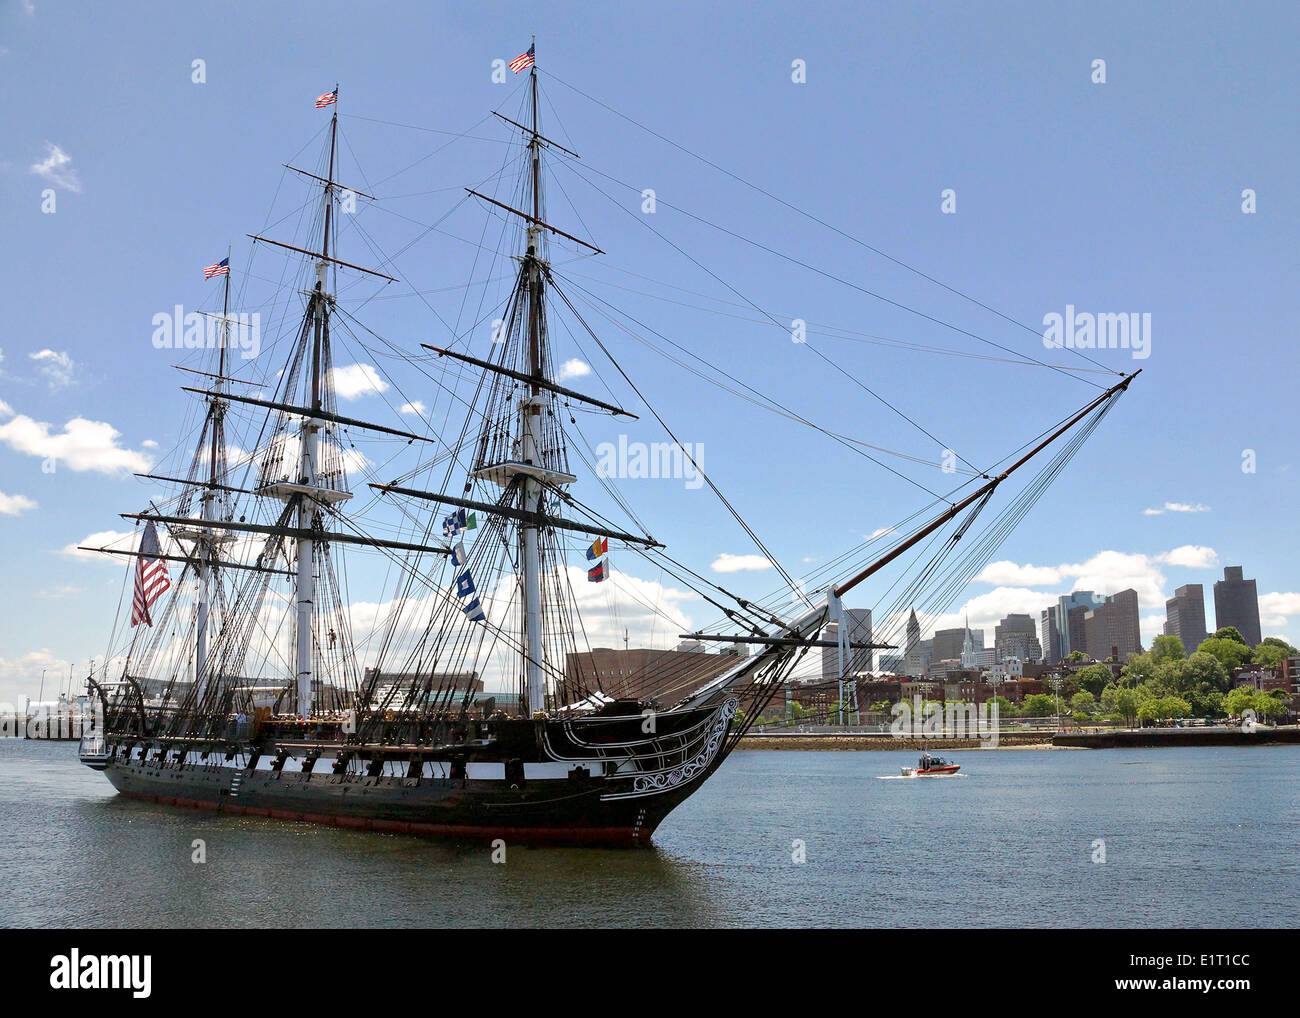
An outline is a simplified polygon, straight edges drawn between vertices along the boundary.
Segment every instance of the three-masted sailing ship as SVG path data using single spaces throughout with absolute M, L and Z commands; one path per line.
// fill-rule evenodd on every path
M 622 526 L 582 500 L 583 479 L 571 468 L 569 424 L 579 412 L 634 418 L 624 407 L 561 384 L 548 316 L 557 306 L 588 327 L 555 278 L 549 245 L 556 236 L 598 253 L 595 246 L 547 221 L 542 162 L 563 147 L 539 131 L 537 67 L 519 121 L 496 114 L 520 135 L 522 163 L 512 201 L 465 189 L 518 228 L 512 287 L 491 348 L 473 356 L 455 342 L 406 351 L 429 371 L 440 365 L 460 387 L 464 425 L 437 436 L 341 415 L 334 353 L 339 328 L 363 328 L 337 299 L 339 273 L 395 278 L 339 257 L 337 204 L 361 194 L 337 181 L 338 90 L 316 104 L 334 107 L 319 172 L 297 171 L 322 191 L 312 246 L 254 236 L 307 266 L 301 318 L 285 336 L 284 369 L 262 383 L 240 376 L 241 363 L 228 354 L 232 272 L 227 263 L 215 363 L 189 391 L 204 410 L 188 472 L 146 475 L 173 492 L 130 514 L 143 536 L 127 555 L 132 627 L 119 620 L 125 648 L 91 682 L 103 723 L 84 739 L 80 757 L 127 796 L 177 805 L 383 831 L 618 845 L 646 844 L 666 816 L 714 773 L 809 652 L 853 652 L 847 627 L 823 639 L 848 592 L 922 542 L 948 555 L 1007 478 L 1041 457 L 1051 475 L 1127 386 L 1126 376 L 1037 439 L 1016 461 L 974 480 L 857 569 L 791 601 L 760 604 L 729 594 L 675 559 L 631 514 Z M 649 665 L 638 696 L 582 662 L 588 645 L 567 560 L 575 541 L 590 542 L 590 580 L 607 576 L 610 546 L 646 559 L 698 591 L 719 611 L 726 639 L 748 652 L 715 659 L 707 675 Z M 407 526 L 367 528 L 348 485 L 354 435 L 367 433 L 409 452 L 435 450 L 404 476 L 369 487 Z M 356 641 L 344 557 L 358 551 L 387 558 L 397 589 L 363 648 Z M 230 449 L 226 425 L 234 412 L 250 421 L 251 449 Z M 495 676 L 500 693 L 485 695 L 481 677 Z

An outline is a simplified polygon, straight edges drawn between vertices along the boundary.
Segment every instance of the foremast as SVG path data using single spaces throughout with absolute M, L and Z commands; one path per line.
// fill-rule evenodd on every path
M 219 324 L 218 365 L 213 397 L 209 404 L 209 433 L 208 482 L 201 494 L 201 517 L 206 525 L 218 519 L 217 504 L 219 498 L 218 479 L 225 467 L 224 417 L 227 404 L 222 398 L 227 369 L 226 355 L 229 339 L 230 269 L 230 250 L 228 246 L 223 294 L 222 316 Z M 207 688 L 207 651 L 211 593 L 210 588 L 218 567 L 218 548 L 223 539 L 209 524 L 200 529 L 197 553 L 200 560 L 196 622 L 195 676 L 196 704 L 202 704 Z

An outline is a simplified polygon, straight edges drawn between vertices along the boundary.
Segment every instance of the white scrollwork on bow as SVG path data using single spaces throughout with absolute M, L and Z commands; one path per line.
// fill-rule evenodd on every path
M 706 768 L 716 755 L 739 708 L 737 698 L 729 698 L 715 712 L 706 743 L 697 755 L 681 766 L 670 771 L 638 776 L 634 783 L 634 791 L 641 792 L 659 790 L 675 786 L 691 779 Z

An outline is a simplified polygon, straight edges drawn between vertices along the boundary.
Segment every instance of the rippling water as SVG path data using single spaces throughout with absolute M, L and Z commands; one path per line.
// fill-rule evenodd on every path
M 7 926 L 861 926 L 919 927 L 1038 926 L 1295 926 L 1300 910 L 1300 747 L 1079 751 L 972 751 L 949 754 L 963 766 L 963 779 L 876 780 L 915 762 L 914 753 L 737 751 L 705 787 L 667 819 L 650 851 L 509 847 L 505 865 L 492 863 L 488 847 L 167 808 L 119 798 L 105 779 L 77 763 L 75 745 L 0 739 L 0 924 Z M 193 839 L 206 842 L 206 863 L 191 862 Z M 1093 863 L 1095 839 L 1105 840 L 1105 864 Z M 807 862 L 793 862 L 796 840 L 803 843 Z

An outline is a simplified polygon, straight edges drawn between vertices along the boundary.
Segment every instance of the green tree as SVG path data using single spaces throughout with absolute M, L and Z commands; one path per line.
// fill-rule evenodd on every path
M 1086 719 L 1096 712 L 1097 702 L 1093 693 L 1087 690 L 1080 690 L 1071 697 L 1070 704 L 1072 712 L 1076 718 Z
M 1167 660 L 1180 660 L 1187 657 L 1180 637 L 1170 635 L 1162 635 L 1154 639 L 1150 654 L 1157 663 Z
M 1241 716 L 1243 711 L 1249 708 L 1253 708 L 1255 696 L 1255 691 L 1246 685 L 1232 689 L 1224 696 L 1223 708 L 1231 718 Z
M 1251 705 L 1259 719 L 1270 719 L 1279 717 L 1286 713 L 1288 707 L 1281 700 L 1268 693 L 1260 692 L 1254 698 Z
M 1194 715 L 1202 717 L 1220 717 L 1224 715 L 1224 694 L 1216 690 L 1190 691 L 1183 694 L 1191 706 Z
M 987 701 L 988 705 L 986 709 L 991 713 L 996 704 L 999 719 L 1016 717 L 1018 713 L 1017 708 L 1004 697 L 1000 695 L 995 695 Z
M 1138 718 L 1138 709 L 1140 704 L 1152 698 L 1148 690 L 1142 687 L 1124 688 L 1111 686 L 1107 690 L 1114 690 L 1111 700 L 1111 711 L 1113 716 L 1131 726 L 1135 724 Z
M 1230 689 L 1231 679 L 1229 672 L 1214 655 L 1198 651 L 1190 656 L 1185 663 L 1185 688 L 1194 689 L 1206 685 L 1222 693 Z
M 1040 693 L 1025 697 L 1022 706 L 1022 712 L 1025 717 L 1044 717 L 1054 715 L 1056 711 L 1056 697 L 1050 694 Z
M 1151 720 L 1164 720 L 1191 715 L 1191 705 L 1184 699 L 1174 696 L 1158 697 L 1153 697 L 1143 701 L 1137 707 L 1137 716 L 1144 721 Z
M 1075 650 L 1065 657 L 1065 661 L 1070 662 L 1080 662 L 1089 660 L 1087 655 L 1081 651 Z
M 1203 641 L 1198 648 L 1198 653 L 1207 653 L 1215 657 L 1230 675 L 1251 659 L 1251 651 L 1240 638 L 1235 640 L 1229 637 L 1222 637 L 1217 634 Z M 1236 632 L 1235 627 L 1225 627 L 1232 632 Z
M 1077 671 L 1074 676 L 1080 689 L 1088 691 L 1095 697 L 1100 697 L 1104 687 L 1113 681 L 1113 675 L 1109 668 L 1101 664 L 1092 664 L 1084 667 Z
M 1237 627 L 1229 626 L 1227 627 L 1222 627 L 1215 632 L 1211 638 L 1232 640 L 1245 646 L 1246 642 L 1243 636 Z
M 1134 687 L 1149 679 L 1155 677 L 1157 668 L 1160 662 L 1155 658 L 1152 652 L 1131 656 L 1121 670 L 1121 677 L 1125 685 Z
M 1300 653 L 1296 648 L 1278 637 L 1267 637 L 1254 650 L 1253 663 L 1269 669 L 1276 668 L 1284 659 L 1295 656 Z

